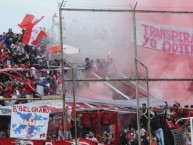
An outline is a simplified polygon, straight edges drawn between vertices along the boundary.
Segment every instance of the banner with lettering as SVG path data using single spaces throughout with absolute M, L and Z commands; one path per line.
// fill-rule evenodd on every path
M 40 140 L 46 140 L 47 134 L 48 125 L 49 117 L 49 109 L 46 107 L 40 107 L 28 106 L 24 104 L 19 104 L 21 105 L 13 105 L 12 110 L 11 118 L 10 137 L 15 138 L 25 139 Z
M 185 28 L 167 25 L 152 23 L 152 22 L 137 20 L 136 25 L 137 45 L 144 47 L 162 51 L 169 53 L 179 54 L 184 55 L 193 55 L 193 28 Z

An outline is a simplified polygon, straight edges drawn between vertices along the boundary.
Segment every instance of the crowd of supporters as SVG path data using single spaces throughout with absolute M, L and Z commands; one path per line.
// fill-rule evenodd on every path
M 24 31 L 22 30 L 21 34 L 17 34 L 13 32 L 11 28 L 6 32 L 0 35 L 0 67 L 3 71 L 0 72 L 0 98 L 36 98 L 42 97 L 37 90 L 37 86 L 41 86 L 45 95 L 57 95 L 58 86 L 61 82 L 60 63 L 60 59 L 50 60 L 47 53 L 46 49 L 49 42 L 48 38 L 44 37 L 41 40 L 36 46 L 23 45 L 22 42 Z M 96 142 L 98 142 L 97 137 L 101 143 L 102 142 L 106 144 L 113 144 L 114 140 L 114 135 L 109 128 L 112 123 L 108 122 L 104 122 L 108 120 L 106 119 L 112 120 L 112 118 L 108 118 L 107 114 L 99 112 L 94 115 L 89 113 L 78 114 L 77 119 L 78 136 L 87 138 Z M 155 112 L 151 115 L 151 119 L 150 123 L 152 135 L 154 136 L 154 140 L 157 144 L 161 145 L 168 144 L 174 144 L 173 137 L 170 130 L 178 128 L 185 124 L 185 121 L 181 121 L 177 126 L 175 123 L 179 118 L 193 116 L 193 115 L 190 115 L 190 111 L 179 109 L 179 104 L 175 104 L 172 109 L 173 114 L 169 116 L 165 113 L 160 115 Z M 116 76 L 116 68 L 112 58 L 108 57 L 107 59 L 98 59 L 94 60 L 89 58 L 85 58 L 85 62 L 83 70 L 77 71 L 76 77 L 79 78 L 83 77 L 92 78 L 94 73 L 101 77 L 105 77 L 108 76 L 112 77 Z M 138 135 L 136 130 L 136 126 L 130 125 L 121 132 L 121 144 L 124 145 L 129 144 L 133 145 L 137 144 L 138 140 L 137 141 Z M 148 126 L 147 125 L 148 119 L 147 121 L 148 112 L 145 103 L 142 108 L 141 124 L 140 134 L 142 141 L 142 145 L 147 145 L 149 142 Z M 15 104 L 26 103 L 29 101 L 19 100 L 13 100 L 11 101 L 0 101 L 0 105 L 4 106 L 6 105 Z M 101 130 L 97 132 L 97 131 L 96 124 L 92 124 L 92 117 L 96 117 L 100 113 L 102 116 L 99 126 L 100 126 Z M 73 126 L 73 122 L 70 122 L 69 125 L 67 123 L 67 128 L 70 133 L 68 137 L 70 138 L 74 137 L 73 129 L 69 126 Z M 76 86 L 80 88 L 84 87 L 86 83 L 82 84 L 80 83 Z M 187 145 L 190 141 L 190 138 L 187 136 L 185 136 Z M 82 75 L 79 71 L 84 72 Z M 98 134 L 94 134 L 93 131 L 96 133 Z M 93 137 L 96 135 L 97 138 Z M 95 118 L 95 120 L 99 118 Z
M 141 110 L 140 125 L 140 131 L 139 135 L 138 134 L 137 126 L 136 121 L 131 121 L 124 129 L 121 133 L 121 145 L 137 145 L 138 143 L 138 136 L 141 135 L 140 136 L 142 145 L 148 145 L 151 139 L 152 143 L 150 144 L 155 145 L 172 145 L 179 144 L 190 145 L 191 143 L 191 126 L 190 119 L 193 115 L 192 106 L 189 107 L 188 105 L 181 107 L 179 103 L 176 103 L 172 106 L 168 106 L 166 101 L 166 105 L 163 109 L 150 108 L 150 123 L 148 127 L 148 110 L 146 104 L 142 104 Z M 149 134 L 150 132 L 151 136 Z
M 21 34 L 14 33 L 11 28 L 7 32 L 3 32 L 0 36 L 0 69 L 4 70 L 0 72 L 0 94 L 1 98 L 27 98 L 42 97 L 37 91 L 37 85 L 43 86 L 45 95 L 50 94 L 56 94 L 57 86 L 57 82 L 60 76 L 60 71 L 54 70 L 48 71 L 45 69 L 52 69 L 60 65 L 60 60 L 54 59 L 56 60 L 49 60 L 48 55 L 45 49 L 49 43 L 46 37 L 43 37 L 40 41 L 36 46 L 23 45 L 22 42 L 24 31 L 23 29 Z M 25 103 L 29 101 L 19 101 L 1 101 L 1 105 L 11 104 L 16 103 L 16 104 L 21 103 Z
M 116 118 L 117 118 L 116 113 L 105 111 L 92 111 L 78 112 L 77 117 L 77 137 L 84 137 L 93 141 L 102 143 L 107 144 L 116 144 L 116 141 L 119 137 L 119 141 L 121 145 L 138 145 L 138 136 L 140 135 L 142 145 L 148 145 L 151 140 L 151 145 L 172 145 L 177 144 L 180 142 L 186 145 L 191 145 L 191 137 L 190 120 L 189 119 L 177 121 L 181 118 L 188 118 L 193 116 L 192 109 L 185 106 L 185 108 L 174 104 L 174 106 L 167 106 L 160 108 L 151 108 L 150 115 L 150 126 L 148 126 L 148 110 L 146 104 L 143 104 L 140 110 L 141 114 L 140 123 L 140 131 L 138 135 L 136 118 L 129 121 L 125 128 L 121 132 L 118 128 L 114 128 L 117 121 Z M 66 124 L 68 133 L 66 137 L 67 139 L 71 139 L 75 137 L 74 126 L 74 122 L 72 119 L 71 122 Z M 127 115 L 129 114 L 124 114 Z
M 116 127 L 114 126 L 118 125 L 118 122 L 117 113 L 115 112 L 100 110 L 96 111 L 89 111 L 77 112 L 76 124 L 77 126 L 77 137 L 85 138 L 93 141 L 97 143 L 111 144 L 112 145 L 117 143 L 119 134 Z M 57 117 L 57 114 L 52 116 L 51 119 L 50 125 L 59 125 L 55 129 L 51 128 L 49 129 L 48 133 L 49 137 L 53 140 L 64 139 L 70 140 L 74 138 L 75 138 L 75 123 L 73 119 L 67 115 L 66 126 L 66 136 L 64 136 L 64 125 L 63 118 L 61 118 L 61 114 L 58 114 L 59 117 Z M 55 119 L 53 118 L 60 118 L 59 120 Z M 116 139 L 115 137 L 116 134 Z
M 38 85 L 42 87 L 45 95 L 57 95 L 58 91 L 58 87 L 61 82 L 60 63 L 60 59 L 49 59 L 48 53 L 46 50 L 49 41 L 47 37 L 43 37 L 39 43 L 35 46 L 23 45 L 22 42 L 24 31 L 20 34 L 14 33 L 11 28 L 7 31 L 9 32 L 4 32 L 0 37 L 0 69 L 3 69 L 0 73 L 0 98 L 36 98 L 43 97 L 38 91 Z M 78 115 L 77 120 L 79 121 L 78 132 L 78 137 L 84 137 L 93 141 L 98 142 L 97 138 L 93 137 L 96 135 L 100 141 L 108 144 L 112 144 L 114 136 L 110 130 L 109 126 L 110 126 L 109 120 L 112 120 L 108 116 L 108 114 L 103 113 L 101 120 L 103 124 L 99 124 L 103 130 L 98 132 L 97 134 L 94 134 L 93 126 L 95 126 L 91 120 L 93 117 L 99 116 L 99 112 L 94 115 L 87 112 L 86 114 Z M 113 59 L 109 57 L 110 58 L 104 59 L 97 59 L 94 61 L 93 59 L 85 58 L 85 63 L 83 66 L 83 70 L 81 70 L 83 77 L 92 77 L 93 72 L 97 74 L 102 77 L 109 75 L 113 76 L 112 72 L 116 72 L 116 68 L 113 62 Z M 7 105 L 18 104 L 30 102 L 30 100 L 24 100 L 16 100 L 0 101 L 0 105 L 4 106 Z M 74 137 L 73 129 L 72 127 L 74 122 L 70 122 L 67 126 L 68 136 L 69 138 Z M 77 71 L 76 77 L 80 77 L 80 73 Z M 65 75 L 71 74 L 65 71 Z M 67 93 L 68 91 L 68 85 L 66 85 Z M 79 84 L 77 87 L 82 88 Z M 83 87 L 86 85 L 84 83 Z

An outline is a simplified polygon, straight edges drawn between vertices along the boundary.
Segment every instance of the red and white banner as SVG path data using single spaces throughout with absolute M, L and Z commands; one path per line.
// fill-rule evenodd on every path
M 136 28 L 137 38 L 137 45 L 144 47 L 162 51 L 169 53 L 185 55 L 193 55 L 193 29 L 191 28 L 185 28 L 167 25 L 152 23 L 152 22 L 137 20 Z
M 20 144 L 35 145 L 72 145 L 74 143 L 75 145 L 75 141 L 58 141 L 54 142 L 44 141 L 26 140 L 15 139 L 11 138 L 0 138 L 0 144 L 3 145 L 9 145 Z M 96 145 L 96 143 L 93 143 L 93 142 L 83 138 L 82 139 L 78 139 L 78 145 Z
M 39 17 L 41 18 L 35 17 L 35 16 L 30 14 L 26 14 L 24 18 L 20 24 L 17 25 L 22 29 L 26 29 L 27 26 L 31 23 L 35 25 L 36 24 L 41 21 L 44 17 L 45 16 Z
M 22 42 L 24 44 L 32 45 L 36 45 L 40 39 L 44 36 L 47 36 L 47 34 L 43 31 L 41 27 L 37 27 L 39 26 L 33 24 L 32 22 L 31 24 L 29 24 L 25 31 Z

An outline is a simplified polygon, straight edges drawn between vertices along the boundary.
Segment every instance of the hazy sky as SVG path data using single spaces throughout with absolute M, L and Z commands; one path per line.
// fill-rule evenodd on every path
M 0 0 L 0 4 L 1 8 L 0 11 L 1 15 L 0 28 L 0 33 L 1 33 L 8 30 L 8 28 L 13 28 L 13 31 L 16 32 L 20 32 L 20 30 L 17 24 L 20 23 L 25 15 L 26 14 L 32 14 L 36 16 L 46 16 L 42 22 L 42 26 L 49 26 L 49 25 L 51 22 L 51 18 L 54 13 L 58 12 L 58 1 L 60 0 Z
M 0 33 L 7 31 L 8 28 L 13 28 L 14 33 L 15 32 L 20 32 L 20 28 L 16 25 L 21 22 L 26 13 L 31 14 L 32 14 L 36 16 L 46 16 L 42 22 L 41 23 L 43 28 L 44 26 L 49 27 L 51 24 L 51 19 L 54 13 L 58 12 L 58 3 L 62 1 L 63 0 L 0 0 L 0 7 L 1 5 L 0 11 L 1 15 L 0 28 Z M 92 8 L 96 7 L 100 8 L 105 7 L 110 8 L 119 7 L 123 8 L 125 5 L 125 0 L 121 2 L 118 0 L 94 0 L 90 1 L 86 0 L 65 0 L 66 6 L 69 7 L 87 7 Z

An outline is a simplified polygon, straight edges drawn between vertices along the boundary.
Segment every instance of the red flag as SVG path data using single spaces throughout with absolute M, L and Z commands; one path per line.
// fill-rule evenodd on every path
M 41 21 L 44 17 L 45 16 L 43 16 L 39 18 L 35 17 L 35 16 L 30 14 L 26 14 L 24 18 L 20 24 L 17 25 L 22 29 L 26 29 L 27 26 L 31 23 L 35 24 L 34 25 Z
M 23 37 L 22 43 L 25 44 L 32 45 L 36 45 L 40 39 L 44 36 L 47 36 L 45 32 L 43 31 L 41 27 L 36 26 L 32 23 L 30 23 L 26 29 Z

